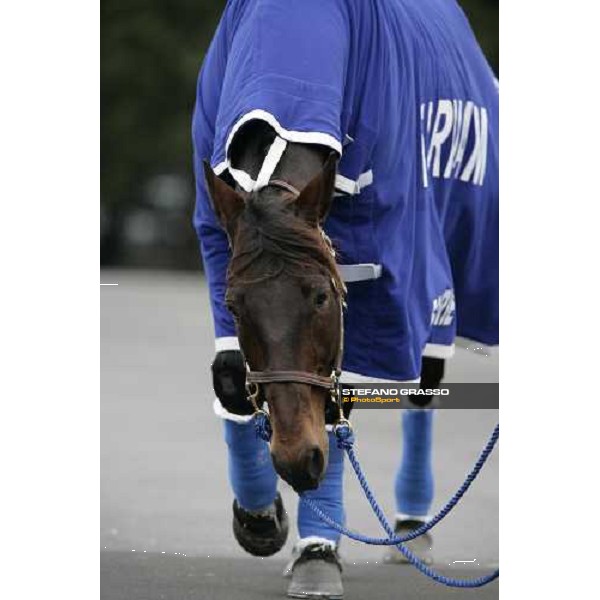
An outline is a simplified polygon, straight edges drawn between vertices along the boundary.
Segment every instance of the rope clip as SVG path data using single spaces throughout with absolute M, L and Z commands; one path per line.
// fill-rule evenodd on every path
M 259 392 L 259 387 L 257 383 L 250 382 L 246 382 L 246 390 L 248 395 L 247 398 L 249 402 L 253 405 L 255 412 L 259 412 L 261 410 L 258 406 L 257 400 Z

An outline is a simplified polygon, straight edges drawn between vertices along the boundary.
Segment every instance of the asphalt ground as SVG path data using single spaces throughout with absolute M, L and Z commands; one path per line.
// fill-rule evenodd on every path
M 214 351 L 207 289 L 201 275 L 152 272 L 102 271 L 102 282 L 120 285 L 101 287 L 101 568 L 102 598 L 136 600 L 192 598 L 229 599 L 281 597 L 288 583 L 280 577 L 297 535 L 293 528 L 287 545 L 276 557 L 261 559 L 249 556 L 236 544 L 231 531 L 231 493 L 227 483 L 226 458 L 221 425 L 213 413 L 209 367 Z M 435 529 L 433 550 L 437 568 L 453 576 L 477 577 L 498 565 L 498 453 L 497 449 L 473 486 L 458 507 Z M 498 598 L 498 583 L 475 590 L 453 590 L 430 582 L 411 567 L 381 565 L 382 549 L 343 540 L 346 598 L 452 598 Z M 437 411 L 435 423 L 434 465 L 436 481 L 435 511 L 456 490 L 473 464 L 498 419 L 498 410 L 454 410 Z M 400 413 L 389 410 L 354 411 L 353 420 L 357 435 L 357 453 L 376 496 L 391 519 L 394 513 L 393 478 L 399 461 L 401 440 Z M 498 360 L 460 349 L 449 365 L 446 381 L 498 381 Z M 349 526 L 371 535 L 383 535 L 353 474 L 347 468 L 344 492 Z M 293 524 L 296 512 L 296 494 L 283 482 L 280 489 Z M 453 563 L 472 559 L 474 563 Z
M 280 560 L 266 560 L 261 565 L 239 558 L 210 558 L 167 556 L 153 554 L 135 555 L 125 552 L 104 552 L 101 556 L 101 599 L 106 600 L 246 600 L 281 599 L 285 594 L 288 581 L 280 578 L 284 563 Z M 361 564 L 351 567 L 347 566 L 344 572 L 345 600 L 380 600 L 387 599 L 433 600 L 440 598 L 451 600 L 466 598 L 481 600 L 494 600 L 498 598 L 498 583 L 494 582 L 486 587 L 469 590 L 445 588 L 426 579 L 410 567 L 396 567 Z M 452 569 L 453 576 L 471 577 L 483 573 L 482 568 L 472 569 Z

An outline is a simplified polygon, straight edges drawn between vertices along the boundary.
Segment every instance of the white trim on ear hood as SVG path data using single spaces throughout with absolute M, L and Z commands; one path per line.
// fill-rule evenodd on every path
M 271 145 L 264 160 L 254 186 L 255 191 L 264 187 L 269 183 L 269 182 L 287 146 L 288 142 L 281 137 L 277 136 Z
M 320 132 L 308 131 L 310 132 L 289 130 L 284 128 L 273 114 L 261 109 L 255 109 L 245 114 L 235 123 L 230 132 L 226 142 L 225 155 L 228 156 L 229 148 L 235 135 L 244 124 L 251 120 L 258 119 L 267 122 L 276 132 L 280 137 L 290 142 L 300 143 L 317 144 L 328 146 L 335 150 L 338 154 L 342 155 L 342 144 L 332 135 Z

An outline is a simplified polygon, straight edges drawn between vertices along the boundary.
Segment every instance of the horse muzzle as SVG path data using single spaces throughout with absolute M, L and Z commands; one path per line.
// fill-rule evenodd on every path
M 311 445 L 302 450 L 297 456 L 296 460 L 290 460 L 278 453 L 276 449 L 272 451 L 273 464 L 278 474 L 298 493 L 317 488 L 325 473 L 327 460 L 325 454 L 319 446 L 315 445 Z

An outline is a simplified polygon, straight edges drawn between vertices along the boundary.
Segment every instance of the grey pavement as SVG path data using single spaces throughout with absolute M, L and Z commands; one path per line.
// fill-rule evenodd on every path
M 226 457 L 220 422 L 213 414 L 209 366 L 214 354 L 207 288 L 201 275 L 103 270 L 102 282 L 120 284 L 114 287 L 101 287 L 101 514 L 102 598 L 279 598 L 286 585 L 279 574 L 295 540 L 295 530 L 279 556 L 262 560 L 247 555 L 237 546 L 231 531 L 231 494 L 227 484 Z M 437 566 L 450 574 L 476 577 L 498 564 L 498 455 L 496 451 L 460 505 L 434 531 L 434 553 Z M 344 540 L 342 551 L 346 564 L 346 598 L 405 598 L 410 599 L 444 597 L 498 598 L 497 583 L 469 593 L 432 584 L 410 567 L 381 566 L 381 549 Z M 439 508 L 463 481 L 498 419 L 498 410 L 445 410 L 436 413 L 434 453 L 436 492 L 434 509 Z M 393 516 L 393 479 L 401 452 L 400 411 L 355 411 L 353 418 L 357 434 L 357 452 L 374 492 L 389 516 Z M 450 363 L 447 381 L 498 381 L 498 360 L 460 349 Z M 348 525 L 372 536 L 382 534 L 353 474 L 347 469 L 345 487 Z M 280 484 L 284 501 L 294 523 L 296 510 L 296 494 L 284 483 Z M 454 564 L 453 560 L 477 560 L 470 566 Z
M 280 578 L 284 563 L 279 559 L 266 560 L 261 564 L 239 558 L 221 557 L 202 558 L 149 554 L 137 555 L 125 552 L 104 552 L 101 556 L 101 600 L 255 600 L 284 598 L 287 581 Z M 458 600 L 466 598 L 473 600 L 498 600 L 498 582 L 473 590 L 445 588 L 426 579 L 410 567 L 384 567 L 365 563 L 344 569 L 345 600 L 430 600 L 438 598 L 445 600 Z M 453 569 L 452 575 L 460 577 L 472 577 L 483 574 L 482 567 L 475 569 Z

